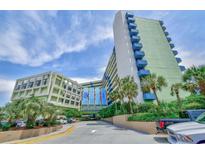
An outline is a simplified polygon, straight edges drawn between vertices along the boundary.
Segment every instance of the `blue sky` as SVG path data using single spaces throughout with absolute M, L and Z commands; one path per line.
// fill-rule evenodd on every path
M 113 46 L 113 37 L 112 24 L 116 11 L 0 11 L 0 106 L 9 101 L 15 81 L 15 79 L 34 74 L 52 70 L 53 71 L 61 72 L 71 78 L 80 82 L 101 79 L 103 73 L 112 50 Z M 184 62 L 181 63 L 188 67 L 194 65 L 200 65 L 205 64 L 205 29 L 204 31 L 205 23 L 205 11 L 133 11 L 136 16 L 163 20 L 180 56 Z

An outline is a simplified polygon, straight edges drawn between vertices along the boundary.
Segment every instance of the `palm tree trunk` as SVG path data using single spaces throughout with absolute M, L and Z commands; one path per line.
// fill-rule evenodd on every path
M 181 110 L 181 106 L 182 108 L 181 104 L 181 100 L 179 94 L 180 93 L 176 93 L 178 105 L 179 107 L 180 112 Z
M 155 95 L 158 106 L 160 106 L 160 102 L 157 95 L 155 90 L 153 90 L 153 92 Z
M 201 80 L 199 82 L 199 87 L 202 95 L 205 95 L 205 81 Z
M 130 113 L 133 114 L 133 110 L 131 101 L 130 100 L 132 99 L 128 98 L 129 100 L 130 109 Z

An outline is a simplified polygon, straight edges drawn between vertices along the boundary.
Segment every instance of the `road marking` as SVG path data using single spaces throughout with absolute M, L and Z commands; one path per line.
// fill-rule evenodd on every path
M 96 131 L 97 130 L 92 130 L 91 133 L 95 133 Z
M 63 137 L 69 135 L 73 132 L 74 128 L 74 126 L 72 126 L 65 131 L 57 134 L 53 134 L 39 137 L 33 139 L 21 141 L 14 142 L 13 144 L 33 144 L 49 140 L 54 139 L 61 137 Z

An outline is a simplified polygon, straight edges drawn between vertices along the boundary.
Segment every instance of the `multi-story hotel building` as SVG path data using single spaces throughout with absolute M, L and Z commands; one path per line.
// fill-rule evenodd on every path
M 82 89 L 81 85 L 77 83 L 77 82 L 65 77 L 61 74 L 53 72 L 48 72 L 36 75 L 35 75 L 28 77 L 22 78 L 17 80 L 14 88 L 11 100 L 17 100 L 19 99 L 31 97 L 32 95 L 40 97 L 49 103 L 53 103 L 54 105 L 73 108 L 80 109 L 81 100 L 82 96 Z
M 181 59 L 177 56 L 178 52 L 173 48 L 175 47 L 162 21 L 137 17 L 130 13 L 123 11 L 118 11 L 115 16 L 113 25 L 114 41 L 114 47 L 110 57 L 104 74 L 102 80 L 84 83 L 81 85 L 61 75 L 51 72 L 33 76 L 17 80 L 15 88 L 13 93 L 12 100 L 18 99 L 23 97 L 27 97 L 31 94 L 36 94 L 34 95 L 45 97 L 48 102 L 53 103 L 57 105 L 78 108 L 79 108 L 82 101 L 82 105 L 81 109 L 85 111 L 96 111 L 112 103 L 112 102 L 109 98 L 109 93 L 117 88 L 116 80 L 128 76 L 133 77 L 138 86 L 138 95 L 134 100 L 141 103 L 145 101 L 155 101 L 155 95 L 150 91 L 142 91 L 141 84 L 141 79 L 146 76 L 152 73 L 163 76 L 168 83 L 168 86 L 158 93 L 159 99 L 165 101 L 171 101 L 176 99 L 170 95 L 170 86 L 175 83 L 178 83 L 182 81 L 182 73 L 185 69 L 185 67 L 180 65 Z M 182 98 L 187 93 L 181 93 Z

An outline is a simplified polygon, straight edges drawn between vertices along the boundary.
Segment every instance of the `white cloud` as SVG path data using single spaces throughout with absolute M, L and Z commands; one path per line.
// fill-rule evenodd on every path
M 78 82 L 79 83 L 92 82 L 92 81 L 101 80 L 101 78 L 95 77 L 88 77 L 84 78 L 76 77 L 71 77 L 71 79 Z
M 205 55 L 205 51 L 198 52 L 185 50 L 181 49 L 178 50 L 179 53 L 177 57 L 180 57 L 182 59 L 182 63 L 181 64 L 187 67 L 190 67 L 194 65 L 197 66 L 201 65 L 205 65 L 205 61 L 204 59 Z
M 7 80 L 9 79 L 0 78 L 0 93 L 3 92 L 10 93 L 11 94 L 13 90 L 15 84 L 15 80 Z
M 47 11 L 49 12 L 28 11 L 30 12 L 23 12 L 23 19 L 15 20 L 10 21 L 8 25 L 4 31 L 0 34 L 0 60 L 7 61 L 18 64 L 26 65 L 34 67 L 39 66 L 51 61 L 59 58 L 65 53 L 78 52 L 82 52 L 88 47 L 92 45 L 96 45 L 102 41 L 112 39 L 112 27 L 107 25 L 101 25 L 99 24 L 95 26 L 89 31 L 83 31 L 82 26 L 83 19 L 79 19 L 78 15 L 74 15 L 70 17 L 72 20 L 71 24 L 67 26 L 68 28 L 63 34 L 59 33 L 55 24 L 51 23 L 46 19 L 49 17 L 53 18 L 57 17 L 57 12 Z M 30 42 L 32 45 L 28 48 L 25 44 L 27 37 L 28 36 L 24 34 L 28 32 L 32 34 Z M 26 23 L 23 27 L 21 22 Z M 87 16 L 92 16 L 89 12 Z M 84 20 L 86 20 L 86 15 L 84 15 Z M 40 28 L 40 34 L 38 31 Z M 51 41 L 49 42 L 49 38 Z

